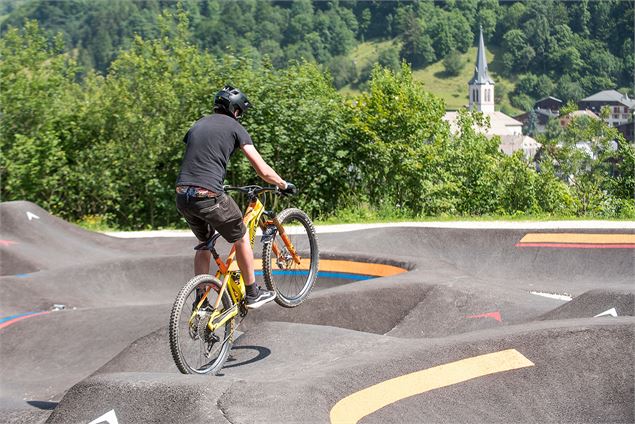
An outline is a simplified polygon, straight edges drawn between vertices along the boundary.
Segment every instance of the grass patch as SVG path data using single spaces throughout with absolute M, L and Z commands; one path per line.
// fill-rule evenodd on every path
M 91 231 L 99 232 L 114 231 L 118 231 L 118 228 L 114 227 L 108 223 L 108 217 L 101 215 L 85 215 L 81 220 L 74 222 L 77 225 L 84 229 Z
M 349 55 L 350 59 L 354 62 L 359 70 L 363 69 L 367 65 L 373 65 L 377 60 L 380 51 L 389 48 L 394 48 L 398 49 L 400 48 L 396 40 L 369 40 L 358 45 Z
M 461 59 L 466 64 L 458 76 L 446 76 L 444 65 L 442 60 L 428 66 L 422 69 L 417 69 L 413 71 L 413 79 L 423 82 L 425 89 L 430 92 L 442 98 L 445 102 L 447 110 L 455 110 L 468 105 L 469 101 L 468 92 L 468 81 L 473 77 L 476 60 L 477 47 L 471 47 L 467 53 L 461 55 Z M 486 56 L 489 66 L 488 72 L 497 85 L 503 85 L 508 93 L 513 91 L 516 85 L 513 82 L 498 75 L 493 69 L 496 69 L 496 57 L 494 51 L 486 49 Z M 507 111 L 515 114 L 523 112 L 512 107 L 507 97 L 501 102 L 496 104 L 496 108 L 499 110 L 504 107 Z
M 499 215 L 495 214 L 474 216 L 464 215 L 448 215 L 444 214 L 436 216 L 415 216 L 405 213 L 401 210 L 396 208 L 386 206 L 377 208 L 366 203 L 353 207 L 350 206 L 340 210 L 331 216 L 319 218 L 315 220 L 315 225 L 355 224 L 378 223 L 405 222 L 448 222 L 452 221 L 467 222 L 532 221 L 536 222 L 555 221 L 624 221 L 628 218 L 608 218 L 593 216 L 559 216 L 548 214 L 533 214 L 520 212 L 507 215 L 503 214 Z
M 461 60 L 466 64 L 458 76 L 447 76 L 441 59 L 425 68 L 413 69 L 413 79 L 424 84 L 425 90 L 442 98 L 448 110 L 455 110 L 465 106 L 469 103 L 467 82 L 472 78 L 476 62 L 477 47 L 472 47 L 465 53 L 461 55 Z M 356 64 L 358 71 L 366 66 L 376 63 L 379 52 L 386 48 L 400 48 L 397 40 L 372 40 L 359 44 L 349 55 L 350 59 Z M 496 84 L 504 86 L 507 93 L 514 92 L 516 82 L 502 77 L 496 72 L 500 67 L 496 49 L 486 49 L 486 56 L 488 63 L 490 76 L 494 79 Z M 496 104 L 496 110 L 504 109 L 505 113 L 512 115 L 520 114 L 522 111 L 513 107 L 506 95 L 502 102 Z M 355 96 L 361 94 L 360 90 L 348 85 L 339 90 L 345 96 Z

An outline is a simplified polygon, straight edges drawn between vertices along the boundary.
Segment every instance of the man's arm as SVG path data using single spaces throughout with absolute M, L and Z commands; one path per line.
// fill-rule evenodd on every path
M 250 144 L 242 145 L 241 149 L 250 162 L 252 166 L 260 177 L 267 182 L 275 185 L 281 189 L 285 189 L 287 187 L 287 183 L 266 163 L 254 146 Z

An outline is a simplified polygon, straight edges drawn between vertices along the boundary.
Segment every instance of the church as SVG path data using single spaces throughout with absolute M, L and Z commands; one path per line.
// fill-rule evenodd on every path
M 539 149 L 540 145 L 537 141 L 530 137 L 522 134 L 522 122 L 515 119 L 499 111 L 495 110 L 494 89 L 495 84 L 488 74 L 488 67 L 485 54 L 485 50 L 482 29 L 480 31 L 475 70 L 472 78 L 468 83 L 469 111 L 479 111 L 489 118 L 490 128 L 479 127 L 475 129 L 489 137 L 499 136 L 501 140 L 500 150 L 508 156 L 521 149 L 528 160 L 532 160 Z M 457 120 L 459 112 L 453 111 L 447 111 L 443 119 L 449 122 L 452 133 L 458 132 Z

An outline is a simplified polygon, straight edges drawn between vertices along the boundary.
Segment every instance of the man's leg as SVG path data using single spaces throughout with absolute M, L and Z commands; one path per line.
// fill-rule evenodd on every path
M 209 274 L 210 270 L 211 252 L 208 250 L 197 250 L 195 254 L 194 265 L 195 275 L 205 274 Z M 253 262 L 252 264 L 252 270 L 253 268 Z
M 249 238 L 249 232 L 247 231 L 243 237 L 235 243 L 236 251 L 236 258 L 246 286 L 252 286 L 255 282 L 253 252 Z
M 249 234 L 247 231 L 244 236 L 235 243 L 236 251 L 236 258 L 246 286 L 246 302 L 247 308 L 254 309 L 259 307 L 266 303 L 275 299 L 276 293 L 272 291 L 261 289 L 255 284 L 255 279 L 253 253 L 249 238 Z

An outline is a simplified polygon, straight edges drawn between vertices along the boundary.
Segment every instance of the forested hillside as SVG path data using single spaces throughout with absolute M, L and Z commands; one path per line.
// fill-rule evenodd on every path
M 542 95 L 536 91 L 550 80 L 557 92 L 562 86 L 584 91 L 628 85 L 625 68 L 633 53 L 621 54 L 631 42 L 632 25 L 624 15 L 632 12 L 632 2 L 552 3 L 553 9 L 543 9 L 543 1 L 499 5 L 495 2 L 400 3 L 390 2 L 206 2 L 112 1 L 35 2 L 27 0 L 2 4 L 3 28 L 0 43 L 0 200 L 30 200 L 65 218 L 129 229 L 185 225 L 174 208 L 174 185 L 183 152 L 182 136 L 193 122 L 210 112 L 213 92 L 228 82 L 245 90 L 254 106 L 242 121 L 265 159 L 286 179 L 297 184 L 302 194 L 291 201 L 317 219 L 338 216 L 398 218 L 492 215 L 614 217 L 635 218 L 635 148 L 602 120 L 576 119 L 565 129 L 554 122 L 538 140 L 544 146 L 534 162 L 528 162 L 520 152 L 508 157 L 499 151 L 499 138 L 488 139 L 473 126 L 486 124 L 481 113 L 459 112 L 459 134 L 452 133 L 443 118 L 446 104 L 412 76 L 416 73 L 407 63 L 399 63 L 399 54 L 418 66 L 472 47 L 475 29 L 481 23 L 491 43 L 500 43 L 501 74 L 523 66 L 516 87 L 529 87 L 516 97 Z M 338 73 L 330 74 L 325 63 L 337 70 L 336 63 L 352 64 L 347 55 L 364 40 L 387 37 L 378 56 L 381 64 L 363 72 L 351 67 L 364 78 L 363 90 L 349 98 L 337 90 Z M 246 160 L 238 156 L 227 171 L 228 184 L 260 183 Z M 551 65 L 551 60 L 566 50 L 576 59 L 575 65 Z M 576 147 L 580 140 L 587 141 L 591 156 Z M 539 35 L 531 32 L 541 25 L 549 30 Z M 582 50 L 587 43 L 597 50 Z
M 349 55 L 364 40 L 392 40 L 378 55 L 378 63 L 396 70 L 404 58 L 415 70 L 466 51 L 475 44 L 478 28 L 482 25 L 488 47 L 497 51 L 497 61 L 493 66 L 497 74 L 516 82 L 516 91 L 507 94 L 515 108 L 528 110 L 537 98 L 552 94 L 565 101 L 578 100 L 599 90 L 620 89 L 633 93 L 634 46 L 633 41 L 633 1 L 617 0 L 592 1 L 588 0 L 572 1 L 537 0 L 500 2 L 495 0 L 401 1 L 349 1 L 185 0 L 178 4 L 171 0 L 132 1 L 128 0 L 95 1 L 91 0 L 3 0 L 0 7 L 3 32 L 11 25 L 20 27 L 26 18 L 37 20 L 50 34 L 63 33 L 67 48 L 73 50 L 82 66 L 105 74 L 120 50 L 129 48 L 136 33 L 145 39 L 157 37 L 161 30 L 157 19 L 162 9 L 183 7 L 188 14 L 191 42 L 215 55 L 234 52 L 255 61 L 271 62 L 277 68 L 285 67 L 291 60 L 307 59 L 330 69 L 336 89 L 348 85 L 364 88 L 373 65 L 355 63 Z

